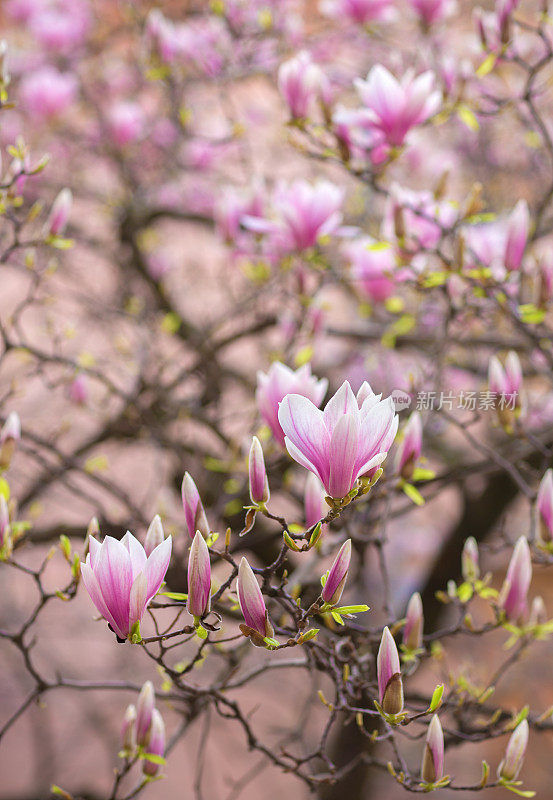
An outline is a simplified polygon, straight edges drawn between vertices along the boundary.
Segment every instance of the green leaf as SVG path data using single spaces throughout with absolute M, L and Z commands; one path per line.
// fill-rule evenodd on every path
M 471 584 L 467 582 L 463 582 L 457 589 L 457 595 L 461 603 L 466 603 L 472 598 L 473 594 L 473 588 Z
M 441 703 L 444 690 L 444 684 L 437 685 L 433 693 L 430 705 L 428 709 L 430 713 L 434 712 L 439 707 Z
M 342 615 L 360 613 L 370 610 L 370 606 L 363 604 L 361 605 L 354 605 L 335 608 L 334 611 Z
M 481 78 L 484 77 L 492 71 L 497 61 L 497 53 L 490 53 L 479 66 L 476 71 L 476 76 Z
M 468 106 L 464 104 L 460 104 L 457 109 L 457 115 L 463 124 L 471 130 L 475 132 L 479 130 L 479 123 L 474 113 Z
M 423 468 L 419 467 L 415 467 L 412 477 L 412 481 L 421 481 L 430 480 L 434 478 L 436 474 L 433 470 Z
M 332 609 L 331 614 L 331 615 L 335 621 L 336 622 L 340 625 L 344 625 L 343 619 L 342 618 L 338 612 Z
M 518 307 L 519 316 L 522 321 L 527 324 L 538 324 L 544 321 L 546 311 L 544 309 L 540 309 L 532 304 L 523 304 Z
M 403 481 L 401 484 L 401 487 L 404 492 L 416 505 L 421 506 L 425 505 L 425 500 L 417 489 L 411 484 Z
M 167 591 L 165 592 L 158 592 L 158 596 L 163 596 L 176 601 L 187 602 L 187 594 L 175 592 Z
M 166 764 L 166 759 L 162 756 L 152 753 L 144 753 L 139 757 L 142 759 L 152 763 L 162 765 Z
M 7 502 L 10 498 L 10 488 L 8 483 L 6 479 L 0 476 L 0 495 L 2 495 Z

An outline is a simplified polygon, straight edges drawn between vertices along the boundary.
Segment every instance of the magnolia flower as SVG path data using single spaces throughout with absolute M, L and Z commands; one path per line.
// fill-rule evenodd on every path
M 132 754 L 136 746 L 136 725 L 137 711 L 135 706 L 131 704 L 126 709 L 121 730 L 121 745 L 123 750 Z
M 68 221 L 72 206 L 73 200 L 71 189 L 63 188 L 59 193 L 53 203 L 47 223 L 47 228 L 50 235 L 55 236 L 62 236 Z
M 456 5 L 455 0 L 407 0 L 419 18 L 423 26 L 427 29 L 438 22 L 444 19 L 455 11 Z
M 263 504 L 269 501 L 270 493 L 265 465 L 262 448 L 258 438 L 254 436 L 252 440 L 249 456 L 249 488 L 251 501 L 255 504 Z
M 68 395 L 70 400 L 77 405 L 86 405 L 89 398 L 89 390 L 87 376 L 82 373 L 78 373 L 73 379 L 68 388 Z
M 415 411 L 410 417 L 403 431 L 403 438 L 399 444 L 397 456 L 397 469 L 402 478 L 409 481 L 413 475 L 416 463 L 420 457 L 422 449 L 422 420 L 419 412 Z
M 152 723 L 152 717 L 155 705 L 155 694 L 152 682 L 148 680 L 143 685 L 137 702 L 136 711 L 136 738 L 138 746 L 146 747 L 149 741 Z
M 28 74 L 22 80 L 20 90 L 21 105 L 28 114 L 38 119 L 49 119 L 64 112 L 76 99 L 78 84 L 75 76 L 67 73 L 63 74 L 51 66 L 45 66 Z
M 240 607 L 247 627 L 262 639 L 273 636 L 274 632 L 269 619 L 259 584 L 247 560 L 243 557 L 239 566 L 237 588 Z
M 165 537 L 160 516 L 157 513 L 152 520 L 148 529 L 144 543 L 144 550 L 149 557 L 155 548 L 164 541 Z
M 280 362 L 274 361 L 267 373 L 257 372 L 257 379 L 256 401 L 259 412 L 265 423 L 269 426 L 275 439 L 283 446 L 285 436 L 278 418 L 279 405 L 286 395 L 291 394 L 303 395 L 313 402 L 318 407 L 321 403 L 328 388 L 328 381 L 324 378 L 319 380 L 311 374 L 311 366 L 307 364 L 294 371 Z
M 336 606 L 340 600 L 343 592 L 348 573 L 351 556 L 351 539 L 347 539 L 341 547 L 328 573 L 321 595 L 323 602 L 331 606 Z
M 380 705 L 385 713 L 394 715 L 402 712 L 404 703 L 403 696 L 403 688 L 401 676 L 399 654 L 394 640 L 387 625 L 383 632 L 377 658 L 377 671 Z
M 308 529 L 313 526 L 325 516 L 325 512 L 328 508 L 324 500 L 324 492 L 320 481 L 316 475 L 310 472 L 307 476 L 304 493 L 305 524 Z
M 188 590 L 187 607 L 188 611 L 193 617 L 201 619 L 209 612 L 210 606 L 211 578 L 211 568 L 209 550 L 202 534 L 198 531 L 194 537 L 189 555 L 188 568 Z
M 156 547 L 148 558 L 141 543 L 128 531 L 120 541 L 106 535 L 102 545 L 93 536 L 88 539 L 89 551 L 85 562 L 81 564 L 81 573 L 84 585 L 97 610 L 108 622 L 111 628 L 122 641 L 129 638 L 136 623 L 140 623 L 148 604 L 156 594 L 161 586 L 168 568 L 171 555 L 172 541 L 171 536 Z
M 444 739 L 441 724 L 438 715 L 434 714 L 427 731 L 425 747 L 423 754 L 421 769 L 421 778 L 424 783 L 434 783 L 438 781 L 443 777 L 444 771 Z
M 328 95 L 329 82 L 321 68 L 314 64 L 309 53 L 302 51 L 281 65 L 278 72 L 278 88 L 289 108 L 293 119 L 304 119 L 308 117 L 310 105 L 317 96 Z
M 391 12 L 393 8 L 393 0 L 322 0 L 320 7 L 322 12 L 331 17 L 339 20 L 348 19 L 360 25 L 365 25 L 371 22 L 390 19 L 392 15 Z
M 423 639 L 423 630 L 424 622 L 422 600 L 420 595 L 417 591 L 410 598 L 407 609 L 405 625 L 403 631 L 403 642 L 406 648 L 410 650 L 415 650 L 422 647 Z
M 519 417 L 525 411 L 525 400 L 523 392 L 523 377 L 519 357 L 515 351 L 510 351 L 506 357 L 504 368 L 496 356 L 490 357 L 488 372 L 488 383 L 490 391 L 497 395 L 497 414 L 502 425 L 511 425 L 514 418 Z
M 145 122 L 144 113 L 142 109 L 137 103 L 129 101 L 120 101 L 109 108 L 107 114 L 107 120 L 109 133 L 114 143 L 119 146 L 123 146 L 136 141 L 143 135 Z
M 308 399 L 297 394 L 288 394 L 281 403 L 279 410 L 279 421 L 285 434 L 285 443 L 290 456 L 301 465 L 318 476 L 329 496 L 336 499 L 345 497 L 354 487 L 358 479 L 383 462 L 396 435 L 398 423 L 392 399 L 381 400 L 369 388 L 370 394 L 362 402 L 355 396 L 347 380 L 321 411 Z
M 152 712 L 152 718 L 149 741 L 147 750 L 149 754 L 156 756 L 163 757 L 165 750 L 165 726 L 160 713 L 156 708 Z M 146 757 L 142 762 L 142 770 L 144 774 L 151 777 L 156 775 L 160 767 L 159 763 L 150 760 Z
M 527 596 L 532 577 L 532 567 L 531 556 L 527 540 L 523 535 L 517 541 L 510 562 L 505 580 L 499 596 L 498 606 L 503 610 L 510 621 L 516 623 L 525 615 L 527 608 Z
M 517 271 L 521 266 L 527 242 L 530 222 L 529 211 L 526 201 L 520 199 L 508 217 L 474 226 L 468 226 L 464 232 L 467 249 L 473 254 L 473 260 L 468 259 L 467 267 L 479 269 L 483 266 L 491 269 L 494 276 L 500 279 L 504 279 L 506 271 Z
M 381 243 L 367 236 L 348 243 L 344 248 L 346 256 L 351 265 L 351 277 L 355 284 L 366 297 L 377 303 L 382 303 L 391 295 L 394 289 L 394 282 L 391 277 L 395 269 L 396 259 L 392 247 L 386 243 Z
M 505 753 L 505 755 L 498 768 L 498 778 L 502 778 L 508 781 L 512 781 L 516 779 L 521 769 L 528 741 L 529 731 L 528 721 L 524 718 L 515 729 L 510 738 Z
M 404 144 L 405 138 L 412 128 L 423 123 L 438 110 L 441 103 L 441 93 L 434 89 L 434 74 L 429 71 L 417 76 L 409 69 L 399 81 L 383 65 L 375 65 L 369 73 L 366 80 L 356 79 L 354 83 L 363 104 L 368 111 L 371 124 L 383 137 L 389 145 L 398 147 Z
M 210 534 L 209 526 L 201 499 L 195 483 L 189 473 L 186 472 L 183 479 L 181 492 L 183 505 L 185 513 L 185 520 L 189 535 L 192 539 L 199 530 L 205 538 Z
M 463 549 L 461 558 L 462 568 L 462 575 L 464 580 L 471 583 L 479 579 L 480 575 L 478 546 L 474 537 L 469 537 L 465 542 Z
M 548 469 L 545 473 L 540 483 L 536 503 L 536 510 L 537 532 L 538 538 L 541 543 L 551 543 L 553 540 L 553 469 Z

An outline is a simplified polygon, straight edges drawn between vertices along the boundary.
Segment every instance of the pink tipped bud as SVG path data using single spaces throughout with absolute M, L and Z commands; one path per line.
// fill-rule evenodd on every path
M 52 206 L 48 221 L 48 231 L 51 236 L 62 236 L 68 221 L 71 211 L 73 199 L 70 189 L 64 187 L 57 196 Z
M 504 425 L 511 425 L 514 419 L 521 416 L 524 409 L 523 376 L 519 358 L 515 351 L 510 351 L 505 360 L 504 368 L 496 356 L 491 357 L 489 362 L 488 381 L 490 390 L 498 395 L 496 404 L 499 420 Z
M 8 416 L 0 432 L 0 470 L 4 470 L 9 468 L 15 450 L 16 442 L 21 438 L 21 428 L 19 416 L 16 412 L 11 412 Z
M 152 717 L 155 705 L 155 695 L 153 685 L 151 681 L 146 681 L 143 686 L 139 695 L 137 704 L 136 731 L 136 736 L 137 744 L 145 748 L 150 741 L 152 721 Z
M 506 749 L 504 758 L 500 764 L 498 770 L 498 777 L 508 781 L 512 781 L 516 779 L 521 769 L 528 741 L 529 731 L 528 721 L 524 719 L 519 724 L 511 735 Z
M 377 657 L 377 670 L 380 704 L 384 712 L 390 714 L 399 714 L 403 709 L 404 702 L 403 697 L 403 691 L 398 650 L 388 627 L 384 627 Z
M 165 726 L 160 713 L 156 708 L 152 713 L 150 737 L 147 750 L 148 753 L 163 758 L 165 751 Z M 150 761 L 146 758 L 143 762 L 142 770 L 145 775 L 152 777 L 156 775 L 160 768 L 160 764 Z
M 308 529 L 321 520 L 325 516 L 325 512 L 328 508 L 325 503 L 324 499 L 325 493 L 321 483 L 317 476 L 310 472 L 307 477 L 305 486 L 304 497 L 305 519 L 305 524 Z
M 478 546 L 474 537 L 469 537 L 465 542 L 463 549 L 461 558 L 462 568 L 462 575 L 464 580 L 471 583 L 479 579 L 480 575 Z
M 242 613 L 247 626 L 258 634 L 261 638 L 272 637 L 274 632 L 270 623 L 260 587 L 254 574 L 250 566 L 245 557 L 243 557 L 240 563 L 238 572 L 237 587 L 239 601 Z
M 121 730 L 121 740 L 122 750 L 132 753 L 136 746 L 136 723 L 137 713 L 135 705 L 129 705 L 126 710 Z
M 543 477 L 538 490 L 536 505 L 536 513 L 537 533 L 539 541 L 544 544 L 553 542 L 553 469 L 548 469 Z
M 496 356 L 492 356 L 489 361 L 488 372 L 488 380 L 489 390 L 498 394 L 506 393 L 506 377 L 502 366 L 499 360 Z
M 307 117 L 313 100 L 319 97 L 328 103 L 329 97 L 329 82 L 322 70 L 312 62 L 311 57 L 305 50 L 298 54 L 280 66 L 278 74 L 278 88 L 290 111 L 292 118 L 297 119 L 303 119 Z
M 427 733 L 421 768 L 421 778 L 424 783 L 434 783 L 438 781 L 443 777 L 444 771 L 444 739 L 441 724 L 438 716 L 434 715 L 428 728 Z
M 406 621 L 403 632 L 403 643 L 409 650 L 421 649 L 423 641 L 423 633 L 424 621 L 422 601 L 420 594 L 416 592 L 411 597 L 408 604 L 406 616 Z
M 269 500 L 270 494 L 268 482 L 262 448 L 258 438 L 254 436 L 252 440 L 249 456 L 249 486 L 250 496 L 252 503 L 257 504 L 265 503 Z
M 210 532 L 209 526 L 203 505 L 198 491 L 194 481 L 188 472 L 186 472 L 183 479 L 182 488 L 182 500 L 185 513 L 186 524 L 190 537 L 193 538 L 198 529 L 204 537 L 209 536 Z
M 147 532 L 144 543 L 144 549 L 148 558 L 155 548 L 164 541 L 165 537 L 161 520 L 159 515 L 156 514 L 152 520 Z
M 519 200 L 510 215 L 507 227 L 507 237 L 505 253 L 505 266 L 507 270 L 517 270 L 520 268 L 528 238 L 530 218 L 528 206 L 525 200 Z
M 419 412 L 414 412 L 410 417 L 408 422 L 404 429 L 404 433 L 403 438 L 399 446 L 397 459 L 398 471 L 402 478 L 407 481 L 411 479 L 417 461 L 420 457 L 422 449 L 422 421 Z
M 547 622 L 547 614 L 544 602 L 541 596 L 536 596 L 533 600 L 531 605 L 528 624 L 531 626 L 542 625 Z
M 348 539 L 341 547 L 333 562 L 325 582 L 321 595 L 324 603 L 334 606 L 339 602 L 343 592 L 348 573 L 351 556 L 351 539 Z
M 76 375 L 69 386 L 68 394 L 71 401 L 78 405 L 86 405 L 89 398 L 89 389 L 86 375 L 82 374 Z
M 527 540 L 523 535 L 516 542 L 504 583 L 499 596 L 499 607 L 503 609 L 508 619 L 515 623 L 521 620 L 527 610 L 527 596 L 532 577 L 532 569 L 531 556 Z
M 211 568 L 209 550 L 202 534 L 198 531 L 193 540 L 189 555 L 188 570 L 188 591 L 187 608 L 189 613 L 194 617 L 202 618 L 210 611 L 211 574 Z
M 5 495 L 0 495 L 0 551 L 4 549 L 5 546 L 9 544 L 10 540 L 10 519 L 8 505 L 4 496 Z

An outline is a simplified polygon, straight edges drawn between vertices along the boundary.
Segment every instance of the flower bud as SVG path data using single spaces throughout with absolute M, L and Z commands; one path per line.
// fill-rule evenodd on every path
M 21 428 L 19 416 L 16 412 L 11 412 L 8 416 L 0 432 L 0 470 L 4 470 L 9 468 L 13 455 L 15 449 L 16 443 L 21 437 Z
M 136 722 L 137 714 L 136 707 L 132 704 L 127 707 L 125 714 L 121 730 L 121 745 L 123 750 L 132 753 L 136 746 Z
M 68 395 L 70 400 L 77 405 L 83 406 L 87 404 L 89 397 L 89 388 L 87 378 L 85 374 L 81 373 L 75 376 L 69 386 Z
M 528 206 L 525 200 L 519 200 L 510 215 L 507 227 L 507 237 L 505 253 L 505 268 L 508 270 L 517 270 L 520 268 L 527 242 L 529 230 L 530 218 Z
M 351 556 L 351 539 L 347 539 L 341 547 L 332 564 L 321 593 L 324 603 L 334 606 L 339 602 L 342 595 L 347 577 Z
M 398 449 L 397 464 L 397 468 L 400 475 L 404 480 L 410 480 L 413 474 L 415 467 L 417 461 L 420 457 L 422 449 L 422 421 L 419 412 L 414 412 L 410 417 L 404 429 L 404 435 Z
M 292 119 L 304 119 L 308 117 L 310 106 L 315 98 L 320 97 L 324 102 L 329 103 L 329 83 L 324 73 L 318 65 L 314 64 L 308 52 L 302 51 L 281 65 L 278 74 L 278 86 L 280 93 L 288 106 Z
M 8 505 L 4 495 L 0 495 L 0 549 L 1 551 L 10 539 L 10 521 Z
M 8 57 L 7 59 L 8 46 L 6 40 L 2 39 L 0 42 L 0 88 L 4 89 L 9 85 L 11 77 L 9 72 L 8 65 Z
M 536 596 L 533 600 L 531 605 L 528 624 L 531 626 L 542 625 L 547 622 L 547 614 L 544 602 L 541 596 Z
M 211 574 L 211 568 L 209 550 L 202 534 L 198 531 L 193 540 L 189 555 L 188 570 L 188 591 L 187 608 L 189 613 L 194 617 L 202 618 L 210 611 Z
M 237 587 L 239 601 L 242 613 L 247 626 L 257 633 L 261 638 L 272 637 L 274 632 L 269 620 L 262 593 L 254 573 L 245 557 L 243 557 L 240 563 L 238 572 Z
M 421 778 L 424 783 L 434 783 L 438 781 L 443 777 L 444 769 L 444 739 L 441 724 L 438 715 L 434 715 L 431 721 L 427 731 L 425 747 L 422 760 L 421 771 Z
M 63 188 L 58 194 L 52 206 L 47 224 L 48 232 L 51 236 L 62 236 L 64 232 L 70 215 L 73 202 L 72 191 L 67 188 Z
M 462 568 L 462 575 L 464 580 L 471 583 L 479 579 L 480 575 L 478 546 L 474 537 L 469 537 L 465 542 L 463 549 L 461 558 Z
M 147 752 L 156 756 L 163 757 L 165 752 L 165 726 L 160 713 L 156 708 L 152 712 L 150 737 Z M 144 774 L 151 777 L 155 776 L 160 769 L 160 765 L 144 758 L 142 770 Z
M 536 503 L 536 523 L 538 540 L 543 544 L 553 543 L 553 469 L 548 469 L 545 473 L 540 483 Z
M 143 686 L 139 695 L 136 709 L 137 713 L 136 724 L 136 738 L 138 746 L 146 747 L 150 741 L 152 721 L 152 717 L 155 705 L 155 695 L 153 685 L 151 681 L 146 681 Z
M 402 712 L 404 704 L 399 655 L 395 642 L 387 626 L 383 631 L 377 658 L 377 670 L 380 704 L 385 713 L 394 715 Z
M 144 543 L 144 549 L 148 557 L 156 547 L 164 541 L 165 537 L 161 520 L 159 515 L 156 513 L 148 529 Z
M 498 778 L 502 778 L 508 781 L 512 781 L 516 779 L 522 766 L 523 761 L 528 741 L 529 729 L 527 720 L 523 719 L 519 724 L 511 735 L 506 749 L 504 758 L 500 764 L 497 772 Z
M 523 535 L 516 542 L 504 583 L 499 596 L 498 606 L 504 610 L 508 620 L 515 623 L 519 622 L 526 612 L 527 608 L 527 596 L 532 576 L 532 569 L 531 556 L 527 540 Z
M 253 436 L 249 456 L 249 490 L 252 503 L 257 504 L 265 503 L 269 500 L 270 494 L 263 454 L 262 448 L 258 438 Z
M 209 526 L 203 505 L 198 491 L 194 481 L 188 472 L 186 472 L 183 479 L 182 488 L 182 500 L 185 513 L 186 524 L 190 537 L 193 538 L 198 529 L 204 537 L 209 536 L 210 532 Z
M 417 591 L 411 597 L 408 604 L 406 616 L 406 621 L 403 632 L 403 642 L 406 648 L 410 650 L 421 649 L 423 641 L 422 639 L 424 622 L 422 601 L 420 595 Z
M 310 528 L 323 518 L 328 508 L 325 503 L 324 498 L 325 494 L 320 481 L 315 474 L 309 472 L 306 481 L 304 495 L 305 522 L 306 528 Z

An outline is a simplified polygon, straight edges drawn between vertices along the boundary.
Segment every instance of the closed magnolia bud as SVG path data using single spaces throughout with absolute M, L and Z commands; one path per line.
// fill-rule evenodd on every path
M 414 412 L 409 419 L 403 433 L 403 438 L 398 448 L 397 463 L 397 469 L 399 474 L 404 480 L 409 481 L 413 475 L 417 460 L 420 458 L 422 447 L 422 420 L 419 412 Z
M 434 783 L 438 781 L 443 777 L 444 771 L 444 739 L 441 724 L 438 716 L 434 715 L 428 728 L 427 733 L 421 768 L 421 778 L 424 783 Z
M 553 542 L 553 469 L 548 469 L 545 473 L 539 486 L 535 509 L 536 511 L 536 523 L 538 540 L 543 544 L 549 544 Z
M 48 233 L 53 236 L 62 236 L 68 221 L 72 206 L 73 200 L 72 193 L 67 187 L 60 191 L 53 204 L 48 221 Z
M 342 546 L 336 556 L 330 569 L 323 588 L 321 594 L 324 603 L 334 606 L 339 602 L 343 592 L 348 573 L 351 556 L 351 539 L 347 539 Z
M 502 778 L 508 781 L 512 781 L 516 779 L 521 769 L 528 741 L 529 729 L 527 720 L 523 719 L 519 724 L 511 735 L 506 749 L 504 758 L 500 764 L 498 770 L 498 778 Z
M 399 656 L 395 642 L 387 626 L 383 631 L 377 658 L 377 671 L 380 705 L 385 713 L 394 715 L 402 712 L 404 704 L 402 683 Z
M 418 649 L 422 647 L 422 641 L 424 621 L 421 595 L 417 592 L 412 595 L 408 604 L 406 616 L 406 621 L 403 632 L 403 642 L 406 648 L 413 650 Z
M 249 456 L 249 490 L 252 503 L 257 504 L 264 504 L 269 500 L 270 494 L 263 454 L 262 448 L 258 438 L 254 436 L 252 440 Z
M 541 596 L 536 596 L 532 602 L 530 610 L 528 625 L 532 626 L 541 625 L 547 622 L 547 614 L 544 602 Z
M 0 432 L 0 470 L 4 470 L 9 468 L 15 450 L 16 442 L 21 438 L 21 428 L 19 416 L 16 412 L 11 412 L 8 416 Z
M 202 534 L 198 531 L 195 536 L 190 550 L 188 566 L 188 588 L 187 609 L 192 616 L 200 619 L 208 613 L 210 609 L 211 579 L 211 568 L 209 550 Z
M 144 549 L 148 557 L 156 547 L 164 541 L 165 537 L 161 520 L 159 515 L 156 514 L 153 519 L 148 529 L 144 543 Z
M 190 537 L 193 538 L 198 529 L 204 537 L 209 536 L 210 532 L 209 526 L 203 505 L 197 488 L 190 474 L 186 472 L 183 479 L 182 488 L 182 500 L 185 513 L 186 526 Z
M 237 583 L 237 589 L 240 606 L 246 625 L 258 634 L 262 639 L 266 637 L 272 637 L 274 632 L 269 620 L 262 593 L 254 573 L 244 556 L 240 562 Z
M 10 519 L 8 505 L 4 496 L 5 495 L 0 495 L 0 550 L 10 543 Z
M 515 623 L 519 622 L 524 616 L 527 610 L 527 596 L 532 576 L 532 569 L 531 556 L 527 540 L 523 535 L 516 542 L 504 583 L 499 596 L 498 605 L 505 613 L 508 620 Z
M 465 542 L 462 553 L 462 575 L 464 580 L 471 583 L 479 579 L 480 575 L 478 546 L 474 537 L 469 537 Z
M 150 736 L 147 752 L 155 756 L 163 757 L 165 752 L 165 726 L 160 713 L 157 709 L 153 709 L 152 716 Z M 160 764 L 150 761 L 147 758 L 142 761 L 143 765 L 142 769 L 144 774 L 150 777 L 156 776 L 160 768 Z
M 152 723 L 152 716 L 155 704 L 155 694 L 153 685 L 151 681 L 146 681 L 143 686 L 139 695 L 137 706 L 136 733 L 137 744 L 142 747 L 146 747 L 150 740 L 150 731 Z
M 129 705 L 126 710 L 121 730 L 121 745 L 123 750 L 130 753 L 136 748 L 136 723 L 137 713 L 135 705 Z

